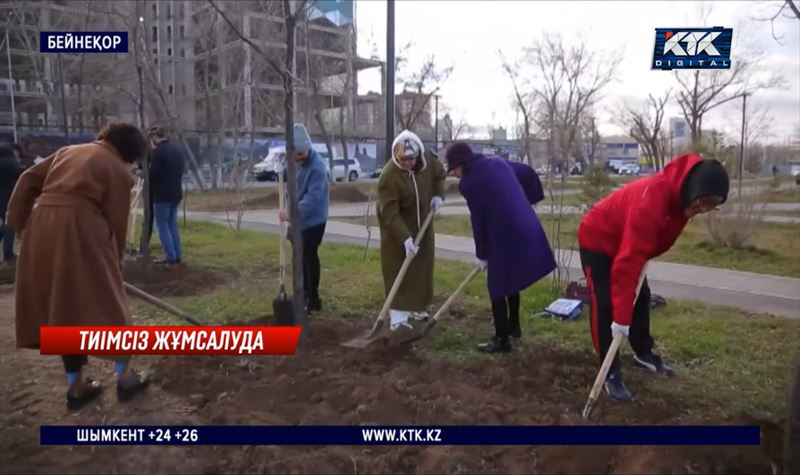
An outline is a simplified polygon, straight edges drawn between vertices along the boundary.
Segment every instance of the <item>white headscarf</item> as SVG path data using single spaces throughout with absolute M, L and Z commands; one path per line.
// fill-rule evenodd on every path
M 392 144 L 392 162 L 400 168 L 400 163 L 399 158 L 415 154 L 422 163 L 422 171 L 426 168 L 427 164 L 424 155 L 424 144 L 418 136 L 409 130 L 403 130 L 394 140 Z

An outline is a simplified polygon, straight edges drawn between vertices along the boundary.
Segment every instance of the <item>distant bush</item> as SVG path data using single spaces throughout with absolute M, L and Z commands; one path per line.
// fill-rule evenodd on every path
M 598 201 L 607 195 L 613 190 L 615 183 L 611 178 L 606 170 L 602 166 L 594 165 L 587 169 L 583 180 L 581 197 L 584 202 L 587 209 L 591 209 Z

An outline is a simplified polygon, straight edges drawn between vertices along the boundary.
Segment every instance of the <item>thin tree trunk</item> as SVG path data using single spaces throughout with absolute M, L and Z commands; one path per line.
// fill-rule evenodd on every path
M 305 291 L 303 283 L 303 254 L 301 234 L 299 227 L 299 211 L 295 205 L 298 201 L 297 192 L 296 165 L 292 158 L 295 152 L 295 146 L 293 132 L 295 101 L 295 94 L 293 80 L 296 71 L 295 42 L 296 13 L 292 13 L 291 0 L 283 0 L 286 31 L 286 45 L 285 70 L 283 76 L 283 81 L 285 96 L 284 100 L 286 145 L 286 160 L 288 179 L 288 190 L 290 206 L 290 214 L 292 250 L 293 303 L 295 315 L 295 322 L 306 330 L 305 297 Z M 304 330 L 301 335 L 302 342 L 306 333 Z

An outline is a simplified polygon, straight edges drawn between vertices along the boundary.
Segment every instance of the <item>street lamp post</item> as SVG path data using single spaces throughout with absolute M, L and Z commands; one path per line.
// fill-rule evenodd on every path
M 741 136 L 740 151 L 739 169 L 738 186 L 738 197 L 741 197 L 742 187 L 742 183 L 744 168 L 744 155 L 745 141 L 746 117 L 745 119 L 747 94 L 746 92 L 741 96 L 743 97 L 742 110 Z
M 386 71 L 386 103 L 385 112 L 386 156 L 385 161 L 388 163 L 392 156 L 391 145 L 394 136 L 395 122 L 395 49 L 394 45 L 395 37 L 395 0 L 387 0 L 387 48 Z

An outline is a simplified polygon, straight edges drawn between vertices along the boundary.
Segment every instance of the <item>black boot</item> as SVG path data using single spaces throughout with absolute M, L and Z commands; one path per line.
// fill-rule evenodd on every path
M 76 411 L 80 409 L 98 398 L 102 392 L 102 387 L 99 382 L 92 380 L 87 380 L 85 381 L 79 380 L 69 388 L 66 394 L 67 404 L 67 409 L 71 411 Z
M 309 290 L 306 294 L 305 307 L 306 313 L 319 312 L 322 310 L 322 303 L 318 291 Z
M 309 312 L 318 312 L 322 311 L 322 303 L 318 294 L 309 298 L 307 306 Z
M 674 376 L 675 372 L 670 366 L 666 364 L 660 356 L 654 353 L 640 356 L 634 354 L 634 365 L 652 373 L 657 373 L 669 376 Z
M 117 386 L 117 397 L 119 402 L 126 402 L 132 399 L 137 394 L 146 389 L 149 385 L 149 380 L 143 376 L 131 369 L 129 369 L 118 379 Z
M 620 370 L 609 374 L 604 385 L 607 394 L 614 400 L 622 402 L 630 402 L 634 400 L 632 395 L 625 385 Z
M 521 338 L 522 334 L 521 333 L 521 328 L 520 323 L 518 319 L 516 320 L 512 319 L 509 323 L 510 328 L 509 331 L 509 336 L 517 340 Z
M 495 336 L 489 342 L 483 343 L 478 345 L 478 350 L 482 352 L 489 353 L 506 353 L 510 352 L 512 348 L 510 342 L 508 338 L 503 338 Z

